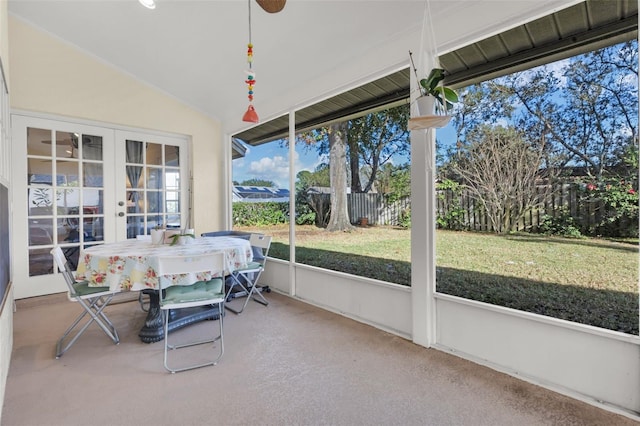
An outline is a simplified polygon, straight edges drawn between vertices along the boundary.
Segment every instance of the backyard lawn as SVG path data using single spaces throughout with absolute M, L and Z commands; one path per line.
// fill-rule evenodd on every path
M 437 291 L 467 298 L 632 334 L 638 334 L 638 240 L 618 242 L 595 238 L 573 239 L 526 234 L 503 236 L 492 234 L 438 230 L 436 234 L 436 263 Z M 296 226 L 296 256 L 297 262 L 404 285 L 410 285 L 410 230 L 391 227 L 358 227 L 355 231 L 346 233 L 330 233 L 312 226 Z M 256 228 L 233 228 L 237 230 L 262 232 L 274 236 L 269 256 L 284 259 L 289 258 L 288 229 L 285 225 Z

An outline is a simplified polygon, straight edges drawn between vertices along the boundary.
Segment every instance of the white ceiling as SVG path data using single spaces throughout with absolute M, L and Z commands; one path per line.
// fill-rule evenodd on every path
M 313 96 L 331 95 L 330 90 L 340 90 L 334 82 L 341 81 L 341 85 L 356 84 L 359 78 L 371 78 L 388 67 L 397 66 L 408 59 L 407 50 L 420 48 L 420 35 L 431 30 L 423 28 L 425 9 L 430 8 L 440 53 L 517 25 L 577 2 L 573 0 L 432 0 L 426 3 L 422 0 L 288 0 L 283 12 L 273 14 L 266 13 L 252 0 L 252 36 L 254 47 L 254 69 L 256 73 L 255 106 L 262 119 L 286 110 L 290 105 L 307 101 Z M 247 88 L 245 83 L 246 47 L 248 40 L 248 5 L 246 0 L 157 0 L 156 10 L 147 10 L 135 0 L 9 0 L 10 14 L 48 32 L 222 122 L 228 132 L 248 127 L 240 119 L 247 106 Z M 386 46 L 391 46 L 395 53 L 390 58 Z

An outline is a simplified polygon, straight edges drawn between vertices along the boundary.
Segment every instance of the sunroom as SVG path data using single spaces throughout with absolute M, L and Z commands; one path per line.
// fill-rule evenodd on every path
M 102 199 L 103 212 L 85 211 L 72 214 L 87 228 L 76 245 L 94 241 L 111 242 L 131 238 L 160 221 L 202 232 L 232 229 L 233 157 L 238 138 L 251 148 L 278 138 L 294 138 L 297 131 L 391 105 L 406 105 L 417 97 L 417 82 L 411 77 L 410 50 L 419 68 L 431 68 L 438 62 L 449 72 L 447 83 L 459 87 L 637 37 L 637 3 L 619 0 L 424 1 L 332 2 L 290 0 L 280 13 L 267 13 L 252 2 L 159 2 L 154 10 L 143 9 L 137 2 L 3 2 L 0 10 L 2 35 L 1 55 L 4 81 L 0 175 L 2 206 L 2 310 L 0 314 L 0 394 L 3 398 L 12 350 L 14 301 L 63 292 L 65 286 L 43 253 L 67 231 L 69 215 L 50 210 L 52 193 L 44 190 L 37 199 L 31 189 L 47 186 L 37 180 L 39 168 L 50 167 L 57 155 L 69 155 L 68 164 L 78 164 L 72 134 L 90 136 L 80 144 L 88 153 L 99 140 L 103 155 L 89 169 L 106 182 L 99 192 L 86 180 L 77 193 Z M 640 412 L 640 340 L 638 336 L 469 300 L 436 292 L 435 202 L 435 143 L 439 129 L 411 132 L 411 286 L 404 286 L 295 262 L 296 230 L 292 224 L 288 238 L 292 250 L 288 259 L 272 258 L 261 280 L 274 291 L 386 331 L 425 347 L 447 352 L 597 406 L 635 418 Z M 134 141 L 154 146 L 160 162 L 144 164 L 178 176 L 172 197 L 174 207 L 146 214 L 128 214 L 137 189 L 129 183 L 141 176 L 129 175 L 124 167 Z M 247 106 L 247 42 L 253 45 L 256 78 L 254 104 L 260 117 L 257 125 L 241 121 Z M 29 134 L 50 135 L 49 145 L 31 146 Z M 529 45 L 513 52 L 498 39 L 506 34 L 516 44 Z M 295 166 L 289 165 L 290 189 L 295 186 Z M 295 147 L 289 147 L 289 158 L 295 158 Z M 65 185 L 50 179 L 50 187 Z

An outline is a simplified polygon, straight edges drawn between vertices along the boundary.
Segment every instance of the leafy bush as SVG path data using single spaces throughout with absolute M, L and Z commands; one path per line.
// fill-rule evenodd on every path
M 582 200 L 596 206 L 598 221 L 587 231 L 594 235 L 627 237 L 638 235 L 638 222 L 639 202 L 637 185 L 623 179 L 605 180 L 593 183 L 587 183 L 583 188 Z
M 232 218 L 235 226 L 259 226 L 280 224 L 289 222 L 289 202 L 261 202 L 257 203 L 241 202 L 235 202 L 232 206 Z
M 450 179 L 444 179 L 444 180 L 436 184 L 437 197 L 442 200 L 446 200 L 447 194 L 451 194 L 451 200 L 447 205 L 447 209 L 445 213 L 438 212 L 436 216 L 436 223 L 439 228 L 454 230 L 461 230 L 465 228 L 464 216 L 465 210 L 461 204 L 462 185 Z
M 565 206 L 557 209 L 555 214 L 553 216 L 546 214 L 541 217 L 539 228 L 539 232 L 545 235 L 552 235 L 577 238 L 583 236 L 576 221 Z
M 311 225 L 315 224 L 316 218 L 316 214 L 311 208 L 308 203 L 303 201 L 301 202 L 296 199 L 296 217 L 295 221 L 297 225 Z
M 257 203 L 239 202 L 235 202 L 232 207 L 233 223 L 237 226 L 257 226 L 283 224 L 289 222 L 289 202 L 261 202 Z M 316 215 L 306 202 L 298 202 L 296 205 L 296 224 L 301 225 L 314 224 Z
M 398 226 L 407 229 L 411 228 L 411 210 L 412 209 L 408 208 L 401 211 L 398 220 Z

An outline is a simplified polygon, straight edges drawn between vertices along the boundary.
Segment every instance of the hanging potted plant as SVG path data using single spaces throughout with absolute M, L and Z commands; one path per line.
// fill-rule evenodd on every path
M 418 109 L 418 117 L 410 119 L 409 128 L 411 130 L 438 127 L 442 127 L 450 121 L 450 117 L 447 112 L 452 109 L 454 104 L 458 102 L 458 96 L 455 90 L 441 84 L 444 79 L 444 69 L 440 68 L 433 68 L 425 78 L 419 78 L 413 60 L 411 51 L 409 53 L 411 62 L 416 80 L 418 84 L 421 96 L 416 99 L 416 105 Z
M 448 111 L 452 109 L 454 104 L 458 102 L 458 96 L 456 92 L 449 87 L 440 84 L 444 79 L 444 69 L 440 68 L 432 68 L 427 77 L 419 80 L 421 95 L 417 101 L 420 115 L 445 115 Z

